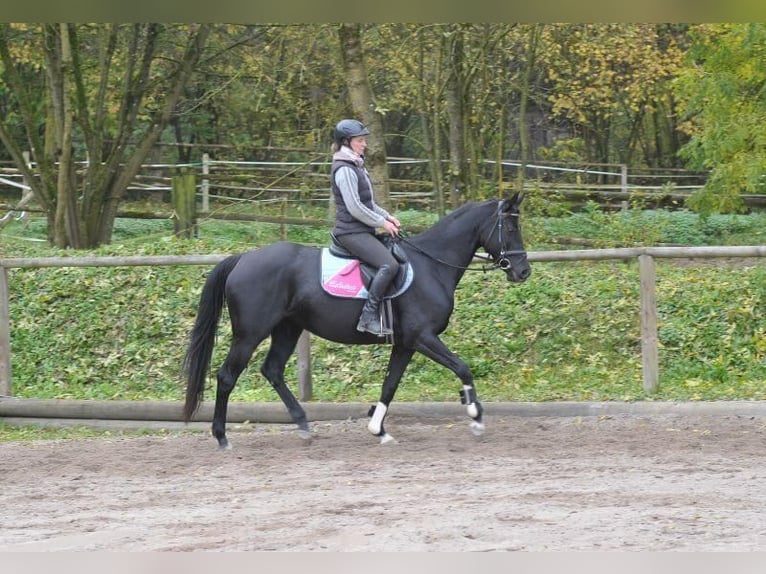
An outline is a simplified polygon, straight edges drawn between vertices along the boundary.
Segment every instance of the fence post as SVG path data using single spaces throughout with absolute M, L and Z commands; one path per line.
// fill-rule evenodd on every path
M 205 176 L 209 175 L 210 159 L 208 153 L 203 153 L 202 158 L 202 171 L 203 177 L 201 183 L 202 205 L 202 210 L 205 214 L 209 212 L 209 179 Z
M 642 356 L 643 386 L 645 392 L 652 393 L 657 391 L 659 380 L 657 319 L 656 298 L 656 275 L 654 258 L 649 255 L 639 255 L 640 291 L 641 336 Z
M 181 168 L 177 174 L 173 176 L 171 195 L 173 209 L 175 213 L 174 223 L 175 235 L 189 239 L 196 234 L 196 198 L 195 194 L 196 188 L 196 179 L 194 173 L 185 168 Z
M 21 199 L 17 205 L 19 207 L 25 206 L 32 198 L 33 194 L 31 184 L 26 175 L 23 175 L 22 180 L 22 184 L 24 187 Z M 22 154 L 27 169 L 31 171 L 32 167 L 31 152 L 25 149 Z M 23 227 L 26 231 L 28 227 L 30 219 L 28 212 L 22 211 L 19 218 L 23 223 Z
M 288 238 L 287 233 L 287 229 L 284 220 L 287 214 L 287 198 L 283 196 L 281 203 L 281 217 L 282 221 L 280 223 L 280 236 L 281 240 L 286 241 Z
M 312 400 L 313 392 L 311 372 L 311 354 L 310 333 L 304 330 L 298 339 L 297 348 L 297 366 L 299 389 L 299 400 L 306 401 Z
M 622 193 L 628 193 L 628 166 L 625 164 L 621 164 L 621 180 L 620 185 Z M 621 201 L 621 210 L 625 212 L 629 210 L 629 200 L 626 198 Z
M 621 190 L 624 194 L 628 192 L 628 166 L 625 164 L 621 164 Z
M 26 167 L 31 170 L 32 166 L 31 159 L 31 152 L 25 149 L 22 154 Z M 26 174 L 22 178 L 22 184 L 27 187 L 30 187 L 30 183 L 27 179 Z M 25 189 L 23 193 L 27 193 L 27 189 Z
M 9 303 L 7 277 L 7 269 L 0 265 L 0 396 L 12 396 L 11 371 L 10 338 L 9 330 L 10 326 L 9 315 Z

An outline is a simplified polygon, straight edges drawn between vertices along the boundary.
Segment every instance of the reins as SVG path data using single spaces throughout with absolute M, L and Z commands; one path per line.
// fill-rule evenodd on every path
M 491 265 L 483 264 L 479 267 L 473 266 L 462 266 L 453 264 L 431 254 L 427 252 L 417 245 L 407 239 L 407 234 L 404 230 L 400 230 L 399 234 L 393 239 L 396 241 L 402 241 L 423 255 L 436 262 L 446 266 L 464 271 L 480 271 L 485 272 L 497 269 L 506 270 L 511 267 L 510 256 L 524 254 L 525 250 L 519 250 L 507 251 L 505 248 L 502 235 L 502 217 L 498 212 L 497 219 L 497 224 L 498 238 L 501 250 L 497 260 L 490 255 L 487 255 L 474 253 L 473 257 L 478 258 L 491 263 Z M 510 216 L 518 217 L 517 213 Z
M 481 271 L 485 272 L 499 267 L 496 263 L 492 266 L 483 265 L 479 268 L 470 266 L 462 266 L 453 264 L 431 254 L 421 248 L 407 239 L 406 235 L 403 235 L 404 231 L 400 230 L 399 234 L 395 240 L 402 241 L 423 255 L 436 262 L 449 267 L 465 271 Z M 492 261 L 490 257 L 479 254 L 474 254 L 475 257 L 489 261 Z

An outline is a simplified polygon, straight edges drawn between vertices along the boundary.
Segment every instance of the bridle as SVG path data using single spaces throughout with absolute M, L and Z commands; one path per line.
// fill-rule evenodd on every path
M 503 221 L 502 206 L 499 204 L 497 213 L 495 226 L 497 230 L 500 252 L 496 258 L 488 254 L 474 254 L 474 257 L 487 261 L 479 267 L 473 266 L 461 266 L 450 263 L 428 253 L 424 250 L 410 241 L 403 235 L 401 231 L 397 238 L 428 258 L 443 265 L 456 269 L 467 271 L 480 271 L 485 272 L 497 269 L 505 271 L 511 268 L 512 264 L 510 260 L 510 256 L 526 254 L 526 250 L 506 250 L 503 238 Z M 511 213 L 504 217 L 519 217 L 519 213 Z
M 499 206 L 497 216 L 497 225 L 498 241 L 501 249 L 497 259 L 485 256 L 479 256 L 484 259 L 492 260 L 493 265 L 490 269 L 498 268 L 504 271 L 510 269 L 512 265 L 510 260 L 510 256 L 526 254 L 525 250 L 506 250 L 504 241 L 503 240 L 503 216 L 501 213 L 501 206 Z M 519 213 L 511 213 L 506 217 L 512 217 L 519 218 Z

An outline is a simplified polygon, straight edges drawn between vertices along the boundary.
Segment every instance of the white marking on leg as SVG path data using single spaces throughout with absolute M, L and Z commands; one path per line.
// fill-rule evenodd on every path
M 482 422 L 472 421 L 470 424 L 470 428 L 472 433 L 476 436 L 479 436 L 483 434 L 485 430 L 485 426 Z
M 382 423 L 387 411 L 387 406 L 380 402 L 376 406 L 375 410 L 368 425 L 368 429 L 372 434 L 377 436 L 380 435 L 382 427 Z
M 477 406 L 474 402 L 471 402 L 466 404 L 467 411 L 468 415 L 472 418 L 476 418 L 479 414 Z M 463 388 L 466 399 L 471 396 L 471 391 L 473 391 L 473 387 L 468 385 L 464 385 Z

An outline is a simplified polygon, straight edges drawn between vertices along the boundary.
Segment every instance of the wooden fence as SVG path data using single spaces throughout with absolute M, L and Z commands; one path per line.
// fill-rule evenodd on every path
M 528 252 L 529 262 L 564 262 L 638 259 L 640 279 L 640 313 L 643 387 L 646 392 L 655 392 L 659 384 L 657 317 L 655 286 L 655 258 L 719 258 L 766 257 L 766 246 L 718 246 L 714 247 L 651 247 Z M 226 255 L 191 255 L 185 256 L 70 257 L 30 258 L 12 258 L 0 259 L 0 396 L 12 396 L 12 384 L 8 269 L 23 269 L 53 267 L 106 267 L 129 266 L 196 265 L 213 265 L 222 260 Z M 299 399 L 308 400 L 312 397 L 311 378 L 311 356 L 309 335 L 304 332 L 298 346 Z
M 185 235 L 193 233 L 194 223 L 181 220 L 187 208 L 193 206 L 207 217 L 243 220 L 253 216 L 219 212 L 222 205 L 269 204 L 275 201 L 317 205 L 328 204 L 331 196 L 328 181 L 329 162 L 324 154 L 303 150 L 297 155 L 306 161 L 277 161 L 212 159 L 209 153 L 200 152 L 200 161 L 180 164 L 145 164 L 128 187 L 125 200 L 149 199 L 161 209 L 171 203 L 177 217 L 175 221 Z M 690 194 L 704 185 L 708 174 L 681 169 L 641 168 L 618 164 L 543 162 L 521 164 L 512 160 L 483 160 L 477 168 L 483 185 L 515 190 L 519 184 L 518 174 L 524 171 L 523 188 L 526 193 L 540 194 L 552 202 L 563 200 L 576 205 L 594 200 L 610 209 L 625 209 L 634 200 L 647 207 L 683 207 Z M 390 201 L 398 208 L 409 207 L 438 211 L 447 191 L 434 189 L 428 160 L 417 158 L 387 157 Z M 0 193 L 10 201 L 0 207 L 8 211 L 0 221 L 0 226 L 15 213 L 42 212 L 32 199 L 28 183 L 11 162 L 0 162 Z M 742 201 L 749 208 L 766 208 L 766 194 L 741 194 Z M 146 210 L 140 211 L 121 211 L 117 216 L 136 218 L 167 218 L 169 214 Z M 190 194 L 178 192 L 193 185 L 196 201 L 179 201 L 182 197 L 191 198 Z M 274 156 L 274 150 L 253 150 L 267 157 Z M 20 194 L 20 200 L 14 204 L 9 199 L 14 194 Z M 32 170 L 35 166 L 26 152 L 27 163 Z M 81 169 L 87 169 L 87 162 L 81 162 Z M 211 212 L 211 200 L 217 203 Z
M 173 176 L 184 170 L 195 175 L 202 213 L 210 212 L 210 199 L 233 201 L 259 201 L 277 198 L 300 201 L 328 201 L 330 196 L 328 179 L 329 161 L 325 155 L 306 150 L 299 155 L 307 161 L 249 161 L 211 158 L 210 154 L 201 152 L 199 161 L 180 164 L 145 164 L 128 187 L 127 199 L 148 197 L 161 198 L 169 195 L 173 186 Z M 620 202 L 636 196 L 657 202 L 672 200 L 682 203 L 691 192 L 700 188 L 707 178 L 705 173 L 676 169 L 643 169 L 620 164 L 542 162 L 522 164 L 512 160 L 495 161 L 483 160 L 477 168 L 481 178 L 490 185 L 496 185 L 500 178 L 508 189 L 518 184 L 519 171 L 524 169 L 524 189 L 540 191 L 553 197 L 562 196 L 574 201 L 593 199 Z M 436 206 L 438 197 L 431 179 L 430 161 L 419 158 L 387 157 L 391 200 L 398 205 Z M 28 183 L 11 162 L 0 162 L 0 192 L 28 190 Z M 745 195 L 746 203 L 766 205 L 766 197 Z M 267 157 L 274 155 L 267 150 L 260 150 Z M 35 164 L 28 160 L 29 167 L 34 170 Z M 81 169 L 86 169 L 87 162 L 81 162 Z

